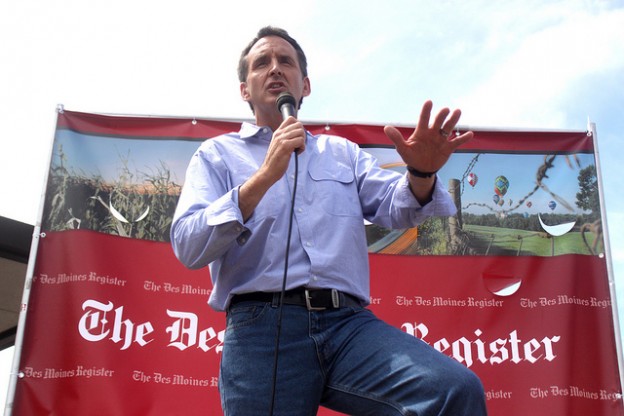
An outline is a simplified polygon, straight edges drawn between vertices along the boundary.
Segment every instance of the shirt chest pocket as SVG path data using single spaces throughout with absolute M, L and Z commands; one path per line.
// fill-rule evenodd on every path
M 321 207 L 326 212 L 333 215 L 342 216 L 362 216 L 362 211 L 357 190 L 354 172 L 347 166 L 335 163 L 330 166 L 320 164 L 309 167 L 309 176 L 311 180 L 312 196 L 312 205 Z

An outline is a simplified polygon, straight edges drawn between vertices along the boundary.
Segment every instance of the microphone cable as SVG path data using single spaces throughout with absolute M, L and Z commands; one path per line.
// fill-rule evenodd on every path
M 275 402 L 277 378 L 278 362 L 280 340 L 283 308 L 283 302 L 285 294 L 289 261 L 289 255 L 294 213 L 295 200 L 297 188 L 298 176 L 298 153 L 294 151 L 295 169 L 292 196 L 289 217 L 289 223 L 287 237 L 287 242 L 285 254 L 285 263 L 279 302 L 278 306 L 277 329 L 276 333 L 274 357 L 272 381 L 271 394 L 271 401 L 269 413 L 269 416 L 273 416 L 273 411 Z
M 291 239 L 294 214 L 295 199 L 296 195 L 298 178 L 298 153 L 296 149 L 294 153 L 295 165 L 295 171 L 294 175 L 292 197 L 289 216 L 289 223 L 287 235 L 285 257 L 285 261 L 283 277 L 278 308 L 277 326 L 276 335 L 274 357 L 272 381 L 271 394 L 271 400 L 269 416 L 273 416 L 275 402 L 278 364 L 279 350 L 282 320 L 283 304 L 286 288 L 289 260 L 290 245 Z M 283 92 L 277 98 L 276 102 L 277 108 L 285 119 L 292 115 L 296 117 L 296 112 L 295 108 L 296 104 L 295 98 L 288 92 Z

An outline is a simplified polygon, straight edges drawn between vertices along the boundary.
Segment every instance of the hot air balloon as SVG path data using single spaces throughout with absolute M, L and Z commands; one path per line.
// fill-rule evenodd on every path
M 496 194 L 492 197 L 494 203 L 497 204 L 498 204 L 500 200 L 500 196 Z
M 548 207 L 552 210 L 554 210 L 557 205 L 555 201 L 551 200 L 548 204 Z
M 505 202 L 506 201 L 502 198 L 501 197 L 498 203 L 499 206 L 503 206 L 503 205 Z
M 509 181 L 506 177 L 501 175 L 496 178 L 495 181 L 494 187 L 495 193 L 501 197 L 505 195 L 509 187 Z
M 532 205 L 532 202 L 530 201 L 529 200 L 526 204 L 526 205 L 529 209 Z
M 478 180 L 478 176 L 475 174 L 471 172 L 468 176 L 468 183 L 473 187 L 477 184 Z

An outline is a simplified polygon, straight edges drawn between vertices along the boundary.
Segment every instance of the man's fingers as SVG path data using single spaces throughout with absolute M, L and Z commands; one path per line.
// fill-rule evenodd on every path
M 465 143 L 472 139 L 474 136 L 474 134 L 471 130 L 460 135 L 455 137 L 453 134 L 453 137 L 448 141 L 453 145 L 453 149 L 455 149 Z
M 395 127 L 391 126 L 385 126 L 384 128 L 384 132 L 389 139 L 393 142 L 394 142 L 397 149 L 402 149 L 405 145 L 405 140 L 402 134 Z
M 420 116 L 418 126 L 420 128 L 428 128 L 430 120 L 431 112 L 433 105 L 432 101 L 431 100 L 427 100 L 423 105 Z
M 442 108 L 437 114 L 435 118 L 431 128 L 437 133 L 440 129 L 443 129 L 443 125 L 446 125 L 445 121 L 451 111 L 447 108 Z M 448 133 L 450 133 L 450 130 L 444 130 Z
M 451 113 L 450 118 L 447 119 L 449 120 L 444 121 L 442 125 L 441 124 L 441 129 L 450 135 L 457 124 L 461 116 L 461 112 L 458 108 Z

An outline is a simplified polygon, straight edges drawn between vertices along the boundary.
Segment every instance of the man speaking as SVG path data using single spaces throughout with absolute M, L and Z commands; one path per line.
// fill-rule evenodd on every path
M 450 134 L 460 118 L 460 111 L 444 109 L 431 119 L 432 102 L 425 102 L 415 131 L 406 139 L 393 126 L 384 128 L 408 168 L 405 175 L 381 168 L 374 158 L 346 139 L 328 135 L 312 136 L 295 116 L 304 98 L 311 93 L 306 57 L 298 43 L 283 29 L 264 27 L 241 53 L 238 70 L 241 96 L 251 107 L 256 124 L 243 123 L 239 132 L 227 134 L 205 141 L 192 157 L 171 229 L 171 239 L 176 256 L 189 268 L 209 267 L 214 286 L 209 301 L 211 308 L 228 313 L 220 373 L 220 392 L 224 415 L 316 415 L 319 405 L 344 413 L 358 415 L 486 415 L 483 388 L 478 378 L 467 368 L 418 339 L 378 319 L 369 309 L 369 271 L 364 219 L 387 228 L 411 228 L 431 216 L 449 216 L 455 214 L 455 206 L 435 174 L 443 166 L 456 148 L 473 137 L 471 131 L 456 137 Z

